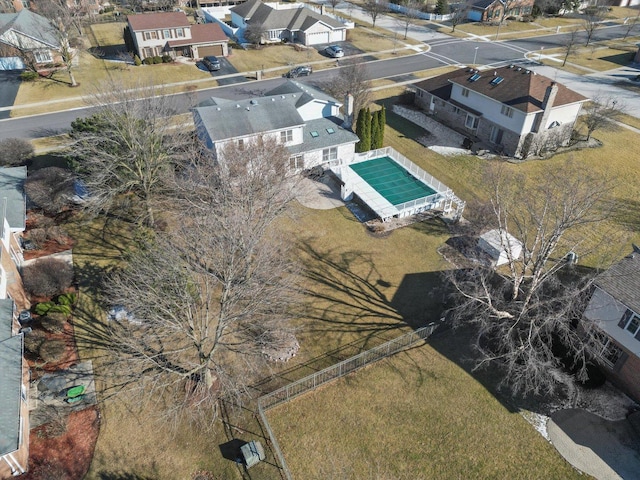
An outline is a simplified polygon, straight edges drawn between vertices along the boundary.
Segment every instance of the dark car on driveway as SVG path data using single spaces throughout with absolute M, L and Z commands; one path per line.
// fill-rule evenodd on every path
M 306 76 L 311 75 L 313 71 L 311 66 L 299 66 L 292 69 L 284 75 L 289 78 L 295 78 L 301 76 Z
M 221 66 L 219 59 L 215 56 L 207 56 L 203 58 L 202 62 L 205 67 L 210 71 L 216 71 L 220 70 Z

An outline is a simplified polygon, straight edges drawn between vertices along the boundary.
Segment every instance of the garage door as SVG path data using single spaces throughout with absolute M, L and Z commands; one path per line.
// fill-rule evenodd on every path
M 0 57 L 0 70 L 21 70 L 25 68 L 25 65 L 20 57 Z
M 213 45 L 211 46 L 203 46 L 198 48 L 199 57 L 203 58 L 207 56 L 223 56 L 223 50 L 222 45 Z
M 315 45 L 325 43 L 329 43 L 330 41 L 328 32 L 316 32 L 312 33 L 307 33 L 307 45 Z

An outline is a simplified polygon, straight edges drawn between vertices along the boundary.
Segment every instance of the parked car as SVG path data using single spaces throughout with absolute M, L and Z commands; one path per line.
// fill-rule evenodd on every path
M 286 77 L 291 78 L 295 78 L 301 76 L 307 76 L 314 72 L 313 71 L 311 66 L 299 66 L 292 69 L 287 73 L 285 75 Z
M 342 48 L 340 46 L 336 45 L 332 45 L 325 48 L 325 53 L 329 56 L 333 58 L 340 58 L 344 56 L 344 52 Z
M 215 71 L 220 70 L 221 66 L 219 59 L 215 56 L 207 56 L 203 58 L 202 62 L 205 67 L 210 71 Z

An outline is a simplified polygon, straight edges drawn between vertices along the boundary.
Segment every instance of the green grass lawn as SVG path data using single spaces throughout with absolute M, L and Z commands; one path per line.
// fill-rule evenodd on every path
M 518 413 L 508 410 L 480 383 L 459 366 L 428 345 L 421 345 L 377 363 L 268 412 L 269 419 L 293 476 L 304 480 L 373 478 L 402 480 L 406 479 L 581 478 L 547 441 L 530 426 Z M 448 342 L 456 342 L 456 333 L 448 332 Z
M 456 360 L 448 361 L 441 347 L 424 346 L 361 372 L 270 413 L 277 434 L 297 478 L 332 478 L 314 476 L 320 466 L 350 469 L 348 475 L 333 478 L 369 478 L 370 468 L 390 468 L 388 478 L 419 478 L 422 471 L 426 478 L 494 478 L 507 471 L 506 478 L 572 478 L 573 473 L 520 416 L 507 410 L 473 378 L 464 372 Z M 273 365 L 273 376 L 259 383 L 256 391 L 269 391 L 439 318 L 444 294 L 439 272 L 449 267 L 437 251 L 449 237 L 448 229 L 438 221 L 418 223 L 382 236 L 371 235 L 345 207 L 331 210 L 311 210 L 298 205 L 291 217 L 281 221 L 282 234 L 296 241 L 296 256 L 305 268 L 298 284 L 307 292 L 300 306 L 299 330 L 300 352 L 290 363 Z M 206 434 L 182 427 L 174 435 L 136 415 L 129 405 L 111 400 L 104 405 L 104 419 L 89 478 L 142 478 L 185 479 L 196 467 L 218 473 L 223 478 L 242 478 L 233 463 L 221 456 L 219 446 L 229 439 L 221 429 Z M 630 241 L 640 242 L 640 223 L 635 219 L 640 195 L 637 174 L 640 153 L 627 146 L 637 143 L 637 134 L 624 130 L 594 133 L 604 143 L 604 147 L 563 154 L 548 160 L 531 160 L 518 165 L 505 163 L 505 168 L 525 173 L 531 182 L 544 182 L 546 168 L 570 156 L 599 173 L 616 175 L 611 196 L 625 205 L 627 214 L 611 219 L 585 235 L 585 247 L 618 256 L 628 253 Z M 481 180 L 484 164 L 496 161 L 472 156 L 442 157 L 414 140 L 425 131 L 388 111 L 384 145 L 392 146 L 452 189 L 464 200 L 488 198 Z M 73 252 L 83 292 L 80 305 L 86 330 L 102 321 L 103 307 L 94 302 L 95 286 L 107 267 L 119 263 L 133 239 L 129 226 L 112 222 L 105 231 L 101 223 L 75 224 L 70 231 L 79 242 Z M 259 438 L 262 433 L 250 411 L 238 414 L 235 423 L 246 433 L 232 433 L 241 439 Z M 274 469 L 266 465 L 251 470 L 252 479 L 278 478 Z M 400 89 L 377 92 L 379 102 L 390 107 Z M 79 339 L 83 357 L 92 355 L 92 346 Z M 610 241 L 605 244 L 594 243 L 601 233 L 611 231 Z M 372 465 L 362 458 L 380 458 L 379 465 Z M 302 454 L 314 469 L 308 473 Z M 294 451 L 303 444 L 305 453 Z M 423 466 L 416 476 L 415 465 Z

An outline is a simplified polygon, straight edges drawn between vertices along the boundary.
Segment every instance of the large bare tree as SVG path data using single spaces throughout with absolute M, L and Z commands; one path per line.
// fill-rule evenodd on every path
M 619 127 L 616 122 L 624 113 L 626 106 L 620 102 L 614 96 L 602 94 L 598 94 L 584 107 L 584 111 L 580 118 L 581 122 L 586 126 L 587 132 L 587 140 L 590 140 L 592 134 L 597 130 L 614 130 Z
M 592 226 L 604 220 L 610 212 L 607 197 L 612 186 L 610 180 L 597 175 L 585 167 L 571 160 L 545 169 L 543 181 L 535 182 L 502 166 L 490 168 L 485 180 L 492 188 L 491 200 L 479 216 L 488 227 L 497 229 L 508 263 L 496 270 L 480 259 L 470 267 L 453 270 L 449 276 L 453 285 L 455 306 L 451 311 L 454 320 L 460 324 L 471 323 L 477 327 L 474 346 L 479 353 L 478 367 L 496 363 L 503 366 L 505 375 L 502 385 L 508 386 L 516 393 L 548 393 L 565 386 L 571 394 L 574 378 L 564 369 L 573 367 L 579 380 L 585 378 L 587 365 L 594 352 L 594 342 L 589 329 L 578 329 L 575 322 L 579 319 L 588 298 L 590 279 L 576 273 L 571 266 L 576 254 L 586 254 L 595 240 Z M 522 255 L 517 258 L 513 254 L 515 243 L 514 237 L 522 243 Z
M 38 3 L 38 12 L 50 21 L 50 27 L 48 33 L 57 40 L 59 47 L 59 52 L 70 81 L 70 86 L 74 87 L 78 85 L 74 74 L 74 61 L 78 54 L 78 49 L 82 44 L 81 38 L 82 32 L 80 17 L 82 13 L 81 7 L 75 8 L 68 7 L 66 0 L 44 0 Z
M 404 31 L 404 35 L 403 37 L 406 41 L 407 37 L 409 28 L 416 23 L 417 19 L 419 18 L 421 5 L 423 5 L 419 1 L 415 0 L 404 0 L 400 3 L 404 10 L 397 19 L 398 24 L 403 27 Z
M 174 98 L 164 95 L 162 90 L 149 85 L 126 86 L 122 84 L 109 83 L 101 86 L 90 102 L 96 108 L 94 116 L 73 122 L 71 136 L 74 141 L 71 147 L 74 155 L 80 159 L 80 171 L 90 194 L 85 203 L 86 208 L 94 212 L 111 211 L 119 205 L 124 196 L 138 201 L 141 207 L 136 219 L 137 223 L 151 226 L 155 224 L 157 210 L 165 199 L 167 182 L 171 180 L 177 165 L 183 163 L 193 142 L 191 130 L 173 118 L 177 108 Z
M 384 0 L 365 0 L 361 6 L 363 10 L 372 20 L 372 25 L 375 29 L 376 22 L 379 16 L 384 13 L 388 11 L 387 2 Z
M 331 95 L 337 99 L 343 99 L 346 94 L 349 93 L 354 97 L 354 114 L 353 125 L 355 125 L 357 118 L 357 113 L 369 104 L 371 97 L 369 73 L 364 62 L 355 60 L 346 60 L 341 67 L 337 76 L 335 76 L 327 83 L 326 88 Z
M 266 139 L 243 147 L 231 146 L 216 161 L 196 162 L 176 180 L 177 203 L 180 212 L 174 221 L 180 225 L 133 255 L 126 269 L 111 277 L 105 284 L 106 295 L 111 302 L 125 305 L 132 315 L 119 321 L 110 321 L 111 356 L 106 369 L 113 374 L 113 386 L 125 386 L 124 391 L 161 405 L 160 411 L 172 420 L 191 419 L 201 423 L 214 420 L 218 402 L 222 397 L 240 402 L 247 393 L 247 385 L 264 364 L 266 352 L 292 347 L 291 307 L 295 296 L 295 270 L 285 237 L 279 234 L 276 224 L 286 212 L 294 190 L 294 178 L 288 174 L 289 153 L 284 147 Z
M 570 32 L 563 45 L 562 48 L 565 54 L 563 60 L 562 66 L 564 67 L 570 55 L 574 53 L 577 47 L 578 37 L 578 28 L 573 28 Z
M 602 27 L 602 23 L 606 16 L 607 11 L 606 7 L 602 7 L 597 5 L 588 7 L 584 11 L 582 26 L 587 36 L 585 46 L 589 46 L 597 29 Z

